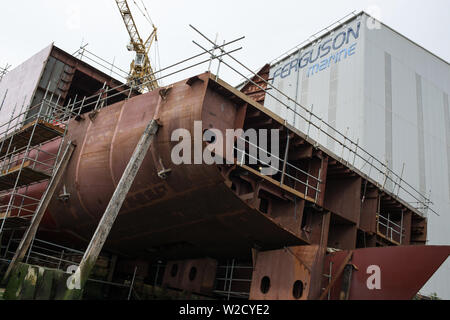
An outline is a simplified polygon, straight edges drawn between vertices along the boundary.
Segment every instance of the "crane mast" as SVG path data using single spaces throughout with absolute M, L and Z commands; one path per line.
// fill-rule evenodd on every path
M 157 40 L 157 29 L 153 24 L 153 30 L 152 32 L 145 42 L 144 42 L 140 36 L 135 22 L 129 6 L 127 0 L 115 0 L 129 35 L 130 39 L 130 44 L 127 48 L 131 51 L 135 51 L 136 55 L 135 59 L 131 62 L 128 80 L 132 85 L 139 88 L 141 92 L 146 88 L 151 91 L 159 87 L 159 86 L 149 59 L 149 51 L 154 41 Z

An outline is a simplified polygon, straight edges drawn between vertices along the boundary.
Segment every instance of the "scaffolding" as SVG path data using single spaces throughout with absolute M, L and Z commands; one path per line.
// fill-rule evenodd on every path
M 48 190 L 41 195 L 34 191 L 36 185 L 43 184 L 48 188 L 58 169 L 67 129 L 67 125 L 70 118 L 70 108 L 52 102 L 53 96 L 48 99 L 48 86 L 43 101 L 36 106 L 28 107 L 22 105 L 18 113 L 15 107 L 8 121 L 0 125 L 0 245 L 2 261 L 9 264 L 11 260 L 10 254 L 12 248 L 17 247 L 27 232 L 36 213 L 42 205 L 44 197 Z M 37 248 L 35 244 L 38 240 L 33 236 L 32 246 L 28 249 L 27 262 L 30 257 L 30 253 Z
M 189 26 L 210 45 L 213 46 L 213 50 L 209 50 L 195 41 L 192 42 L 205 52 L 211 54 L 211 59 L 219 61 L 217 70 L 220 70 L 220 66 L 225 66 L 230 71 L 243 78 L 245 82 L 238 87 L 242 87 L 248 84 L 253 85 L 266 95 L 271 97 L 284 108 L 286 108 L 286 112 L 299 118 L 301 122 L 305 124 L 305 131 L 301 132 L 305 139 L 317 148 L 327 149 L 318 142 L 324 137 L 333 141 L 341 148 L 338 153 L 328 150 L 327 153 L 333 154 L 343 164 L 356 171 L 360 171 L 361 175 L 370 180 L 375 180 L 374 177 L 378 177 L 377 181 L 372 182 L 381 190 L 411 207 L 425 218 L 430 211 L 439 216 L 437 212 L 431 208 L 433 204 L 429 196 L 422 193 L 404 179 L 403 172 L 399 174 L 390 169 L 387 163 L 379 159 L 361 146 L 359 140 L 355 141 L 334 127 L 314 112 L 313 107 L 307 108 L 278 88 L 259 74 L 253 71 L 233 55 L 231 51 L 227 52 L 195 27 L 191 25 Z M 295 132 L 300 132 L 296 124 L 284 117 L 286 127 Z M 330 27 L 323 31 L 328 33 Z M 216 73 L 216 79 L 220 76 Z M 251 73 L 247 77 L 246 73 Z M 219 53 L 215 54 L 216 49 Z
M 72 144 L 65 141 L 69 123 L 72 119 L 79 121 L 84 118 L 84 114 L 89 113 L 89 118 L 93 121 L 99 109 L 103 108 L 114 102 L 113 98 L 119 95 L 129 98 L 136 92 L 136 88 L 126 83 L 109 89 L 106 84 L 94 95 L 80 99 L 76 96 L 64 106 L 60 95 L 49 94 L 50 82 L 41 102 L 34 106 L 25 106 L 24 102 L 19 111 L 15 105 L 8 122 L 0 123 L 0 260 L 9 266 L 5 276 L 7 278 L 14 266 L 23 260 L 42 266 L 64 270 L 67 265 L 78 266 L 85 252 L 63 247 L 37 238 L 36 233 L 41 219 L 54 192 L 55 186 L 65 168 L 68 158 L 73 151 Z M 155 80 L 159 80 L 212 61 L 216 57 L 212 57 L 178 69 Z M 157 71 L 156 74 L 187 63 L 206 54 L 200 53 Z M 41 190 L 44 183 L 46 190 L 43 194 L 37 195 L 34 186 L 39 185 Z M 238 48 L 229 52 L 234 53 L 242 48 Z M 237 41 L 224 43 L 222 47 Z M 86 49 L 82 52 L 86 56 Z
M 215 290 L 213 292 L 217 295 L 227 300 L 234 299 L 248 299 L 250 295 L 250 290 L 254 268 L 251 263 L 241 262 L 235 259 L 228 259 L 224 264 L 220 264 L 217 269 Z
M 33 185 L 49 182 L 54 176 L 62 151 L 70 119 L 78 119 L 88 112 L 92 120 L 98 110 L 107 106 L 114 96 L 126 93 L 131 97 L 136 88 L 127 83 L 110 89 L 105 84 L 99 93 L 92 96 L 80 98 L 76 97 L 64 106 L 60 105 L 60 97 L 48 97 L 48 87 L 43 100 L 38 105 L 27 108 L 23 105 L 17 116 L 14 110 L 9 121 L 0 125 L 0 238 L 2 258 L 7 261 L 20 239 L 20 234 L 26 230 L 40 203 L 42 198 L 31 193 Z M 246 81 L 258 87 L 301 118 L 306 123 L 305 138 L 318 147 L 319 136 L 324 134 L 338 143 L 342 148 L 342 154 L 336 158 L 350 167 L 354 167 L 356 158 L 363 163 L 361 170 L 366 166 L 384 177 L 384 183 L 378 186 L 396 198 L 401 190 L 415 200 L 424 215 L 429 208 L 432 202 L 404 180 L 402 174 L 398 175 L 389 169 L 388 166 L 363 149 L 360 145 L 332 127 L 321 118 L 283 93 L 231 55 L 243 48 L 225 51 L 224 48 L 244 38 L 243 37 L 227 42 L 219 46 L 194 28 L 200 35 L 214 46 L 209 50 L 194 42 L 203 52 L 154 72 L 160 75 L 156 81 L 166 78 L 189 69 L 210 63 L 215 60 L 219 63 L 217 70 L 223 65 L 239 75 L 244 76 L 243 72 L 252 72 L 252 77 L 245 77 Z M 227 298 L 245 298 L 249 296 L 251 277 L 246 273 L 254 268 L 250 265 L 240 265 L 232 259 L 225 265 L 220 266 L 215 293 Z M 81 251 L 76 252 L 59 247 L 60 251 L 49 248 L 50 244 L 34 238 L 26 256 L 29 261 L 62 269 L 68 263 L 78 264 L 74 257 L 82 258 Z M 315 202 L 320 192 L 320 174 L 315 176 L 295 166 L 286 157 L 278 159 L 284 168 L 278 172 L 277 182 L 285 186 L 297 183 L 314 192 Z M 394 241 L 396 226 L 388 218 L 387 233 Z M 251 147 L 247 141 L 244 149 L 235 149 L 241 156 L 250 157 L 253 155 L 245 152 Z M 279 97 L 284 97 L 306 112 L 306 117 Z M 184 66 L 182 65 L 206 55 L 207 59 Z M 387 190 L 384 185 L 392 181 L 394 192 Z M 260 164 L 271 166 L 256 156 L 257 168 Z M 297 130 L 286 121 L 286 127 L 292 131 Z M 237 270 L 244 270 L 245 276 L 240 277 Z M 237 163 L 243 164 L 243 161 L 237 156 Z M 176 67 L 175 71 L 167 71 Z M 402 243 L 401 236 L 398 242 Z M 265 150 L 268 155 L 273 155 Z

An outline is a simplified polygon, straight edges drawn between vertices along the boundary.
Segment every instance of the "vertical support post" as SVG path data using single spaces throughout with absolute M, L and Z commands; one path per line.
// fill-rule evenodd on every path
M 230 298 L 232 286 L 233 275 L 234 271 L 235 259 L 232 259 L 231 269 L 230 273 L 230 277 L 228 289 L 227 300 L 230 300 Z
M 103 86 L 99 94 L 99 96 L 97 100 L 96 104 L 94 108 L 94 111 L 96 111 L 98 107 L 98 105 L 101 99 L 103 93 L 103 89 L 104 90 L 106 86 L 106 82 L 104 82 Z
M 75 108 L 77 100 L 78 95 L 75 95 L 75 98 L 74 98 L 72 107 L 69 112 L 68 115 L 68 119 L 66 120 L 69 120 Z M 63 115 L 63 121 L 64 119 L 65 117 L 66 119 L 66 115 Z
M 389 238 L 388 236 L 389 234 L 389 226 L 390 218 L 390 214 L 388 213 L 386 225 L 386 237 Z
M 324 162 L 323 158 L 322 156 L 321 163 L 318 174 L 316 187 L 315 198 L 315 203 L 317 204 L 318 199 L 320 192 L 325 191 L 320 189 L 321 179 L 323 178 L 321 178 Z M 304 195 L 307 196 L 307 194 Z
M 64 257 L 64 250 L 62 250 L 60 258 L 57 269 L 60 269 L 61 267 L 62 261 Z
M 209 60 L 208 72 L 210 72 L 212 63 L 213 59 L 214 61 L 215 56 L 214 56 L 217 45 L 216 44 L 218 40 L 218 33 L 216 33 L 216 37 L 214 43 L 214 44 L 211 55 L 210 62 Z
M 131 298 L 131 296 L 133 288 L 136 275 L 137 270 L 137 266 L 135 266 L 135 267 L 132 280 L 129 290 L 128 299 L 126 300 L 130 300 Z
M 308 196 L 309 186 L 309 175 L 311 171 L 311 160 L 309 160 L 308 165 L 308 175 L 306 177 L 305 191 L 305 195 L 306 197 Z
M 288 128 L 287 130 L 287 136 L 285 153 L 284 158 L 283 164 L 282 173 L 280 181 L 280 182 L 281 187 L 284 183 L 284 180 L 286 169 L 288 158 L 289 152 L 290 138 L 289 134 L 290 135 Z
M 218 58 L 219 62 L 218 61 L 218 66 L 215 79 L 217 81 L 219 77 L 220 68 L 221 66 L 222 58 Z M 220 48 L 220 50 L 222 54 L 225 53 L 225 49 L 224 51 L 223 46 L 224 46 L 226 42 L 224 39 L 222 48 Z
M 314 105 L 311 105 L 311 111 L 309 112 L 310 114 L 310 118 L 308 122 L 308 127 L 306 137 L 307 138 L 309 137 L 310 129 L 311 124 L 312 120 Z
M 227 258 L 226 262 L 227 264 L 225 270 L 226 272 L 224 284 L 224 290 L 223 288 L 224 292 L 226 290 L 226 286 L 228 281 L 228 273 L 229 261 Z
M 349 127 L 347 127 L 346 130 L 346 132 L 344 136 L 344 142 L 342 143 L 342 147 L 341 160 L 344 161 L 343 156 L 344 158 L 344 153 L 346 146 L 347 137 L 349 129 Z
M 399 243 L 402 244 L 403 240 L 402 242 L 403 238 L 403 227 L 404 213 L 402 209 L 401 215 L 400 230 L 400 239 Z
M 84 106 L 85 100 L 86 100 L 86 96 L 85 96 L 82 101 L 79 109 L 77 115 L 79 116 L 81 113 Z
M 353 164 L 351 165 L 355 166 L 355 163 L 358 150 L 359 144 L 359 139 L 358 137 L 355 149 L 354 154 Z
M 399 178 L 397 193 L 396 195 L 397 195 L 398 197 L 399 193 L 401 187 L 401 183 L 403 180 L 403 176 L 405 167 L 405 163 L 403 163 L 402 168 L 401 174 Z
M 157 285 L 158 278 L 159 274 L 161 261 L 158 260 L 157 263 L 157 268 L 155 276 L 154 285 L 155 288 Z

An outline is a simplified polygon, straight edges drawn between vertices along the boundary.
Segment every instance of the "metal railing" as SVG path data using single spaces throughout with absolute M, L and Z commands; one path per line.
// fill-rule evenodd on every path
M 368 178 L 372 178 L 372 172 L 379 174 L 383 183 L 374 181 L 384 192 L 398 198 L 401 190 L 402 194 L 402 199 L 408 198 L 412 201 L 405 200 L 406 204 L 416 202 L 420 204 L 414 208 L 423 216 L 426 216 L 428 209 L 437 215 L 440 215 L 430 207 L 433 203 L 427 196 L 423 194 L 403 179 L 403 173 L 399 175 L 389 168 L 387 164 L 382 161 L 359 145 L 359 140 L 354 141 L 345 134 L 341 132 L 313 112 L 313 108 L 309 109 L 305 107 L 282 91 L 271 83 L 253 71 L 229 53 L 225 53 L 210 39 L 193 26 L 190 27 L 195 31 L 212 46 L 220 51 L 220 56 L 214 56 L 219 62 L 245 79 L 249 83 L 260 89 L 291 113 L 305 124 L 306 129 L 304 133 L 306 135 L 306 139 L 311 141 L 317 147 L 321 146 L 318 141 L 320 141 L 322 135 L 328 139 L 335 142 L 342 148 L 341 155 L 332 152 L 342 163 L 353 166 L 361 172 L 367 165 L 368 173 L 360 172 Z M 295 127 L 285 119 L 285 123 L 292 131 L 301 131 Z M 206 52 L 212 52 L 193 40 L 193 43 Z M 250 72 L 252 76 L 246 76 L 243 72 Z M 225 61 L 225 58 L 229 58 L 233 62 Z M 357 159 L 360 164 L 356 167 Z M 346 159 L 344 159 L 344 152 L 346 152 Z M 392 188 L 388 188 L 387 185 L 392 185 Z M 302 110 L 303 114 L 296 109 Z M 291 102 L 294 106 L 289 105 Z M 231 65 L 233 63 L 238 66 Z
M 280 185 L 289 187 L 297 190 L 297 183 L 303 186 L 302 190 L 307 197 L 311 190 L 314 194 L 314 199 L 316 203 L 321 190 L 319 189 L 321 181 L 320 176 L 321 168 L 317 177 L 298 167 L 287 161 L 288 155 L 287 151 L 283 160 L 277 155 L 246 139 L 242 137 L 237 138 L 239 142 L 233 147 L 236 153 L 237 164 L 241 165 L 249 164 L 250 165 L 256 165 L 261 172 L 262 166 L 270 168 L 271 174 L 269 177 L 278 181 Z M 261 154 L 264 154 L 264 158 L 276 159 L 277 165 L 276 167 L 271 161 L 270 163 L 261 157 Z M 287 142 L 286 149 L 289 147 L 289 142 Z M 291 183 L 286 183 L 289 179 Z
M 20 217 L 24 219 L 32 217 L 40 199 L 30 196 L 28 192 L 31 185 L 39 183 L 50 178 L 54 173 L 56 164 L 59 158 L 67 127 L 69 109 L 58 104 L 60 96 L 55 104 L 48 103 L 53 100 L 53 94 L 47 100 L 50 83 L 47 88 L 43 100 L 37 105 L 26 109 L 24 103 L 16 115 L 16 106 L 13 110 L 10 120 L 0 125 L 0 179 L 15 179 L 10 181 L 11 185 L 5 185 L 0 196 L 0 234 L 3 233 L 7 219 Z M 60 138 L 59 145 L 55 145 L 52 151 L 46 150 L 42 147 L 47 143 Z M 26 178 L 24 171 L 25 167 L 36 173 L 32 179 Z M 54 130 L 53 134 L 48 137 L 48 130 Z M 55 127 L 51 129 L 47 124 L 51 124 Z M 38 136 L 43 133 L 46 136 Z
M 390 218 L 390 214 L 387 214 L 387 217 L 379 213 L 377 215 L 377 232 L 385 237 L 389 240 L 402 244 L 403 240 L 403 231 L 404 233 L 403 224 L 403 213 L 402 218 L 400 224 L 393 222 Z
M 32 242 L 30 247 L 24 259 L 24 262 L 45 267 L 66 271 L 69 266 L 78 266 L 84 253 L 84 252 L 39 239 L 35 238 Z M 11 260 L 15 253 L 15 249 L 19 244 L 21 240 L 20 238 L 14 238 L 15 234 L 13 232 L 3 249 L 2 256 L 4 260 Z
M 42 101 L 34 106 L 25 106 L 26 97 L 18 113 L 16 104 L 13 109 L 9 121 L 0 124 L 0 149 L 2 153 L 0 157 L 0 176 L 16 165 L 19 170 L 14 185 L 8 190 L 0 194 L 0 235 L 4 234 L 6 220 L 15 218 L 31 219 L 37 206 L 41 200 L 30 196 L 28 192 L 30 186 L 35 183 L 40 183 L 44 180 L 34 182 L 24 186 L 19 183 L 25 164 L 35 170 L 47 173 L 50 177 L 54 172 L 55 166 L 59 158 L 67 130 L 69 121 L 88 111 L 96 111 L 107 106 L 111 99 L 120 95 L 130 98 L 132 94 L 137 92 L 135 87 L 125 83 L 109 89 L 105 84 L 99 93 L 80 99 L 76 96 L 66 104 L 61 102 L 61 95 L 49 94 L 50 83 L 49 82 Z M 55 154 L 51 154 L 46 150 L 42 150 L 42 145 L 47 144 L 50 140 L 38 145 L 32 143 L 37 128 L 41 123 L 41 121 L 62 128 L 64 132 L 60 140 L 60 144 Z M 203 52 L 156 71 L 155 74 L 167 73 L 155 79 L 157 81 L 196 67 L 209 63 L 218 58 L 210 56 L 200 61 L 195 61 L 207 54 Z M 27 146 L 15 147 L 13 142 L 24 127 L 31 124 L 32 126 Z M 221 45 L 222 49 L 242 39 L 242 37 Z M 36 255 L 50 259 L 44 252 Z M 2 108 L 8 91 L 6 91 L 2 101 Z M 40 156 L 45 154 L 46 160 L 40 160 Z M 238 48 L 230 51 L 232 53 L 243 49 Z M 146 81 L 143 81 L 142 86 L 146 86 Z M 7 230 L 14 232 L 15 228 Z M 65 262 L 60 259 L 58 263 Z M 170 70 L 177 67 L 175 71 Z M 88 51 L 84 50 L 83 55 Z
M 250 294 L 250 288 L 252 280 L 252 273 L 254 268 L 252 266 L 244 264 L 240 264 L 236 259 L 226 260 L 226 265 L 220 265 L 217 267 L 216 286 L 213 292 L 218 295 L 224 297 L 228 300 L 232 298 L 248 299 Z M 245 289 L 238 291 L 232 286 L 238 284 L 239 287 Z M 237 275 L 237 273 L 243 273 L 246 275 Z M 244 272 L 248 270 L 251 272 Z

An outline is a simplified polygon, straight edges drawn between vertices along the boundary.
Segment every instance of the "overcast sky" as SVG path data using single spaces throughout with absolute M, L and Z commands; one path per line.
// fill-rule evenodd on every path
M 240 44 L 244 49 L 235 55 L 252 69 L 256 69 L 308 38 L 313 34 L 353 11 L 369 10 L 376 13 L 383 22 L 447 61 L 450 61 L 450 0 L 395 0 L 383 1 L 379 0 L 301 1 L 279 0 L 275 1 L 263 0 L 256 1 L 238 0 L 219 1 L 215 0 L 168 0 L 164 1 L 144 0 L 151 17 L 158 28 L 160 60 L 163 67 L 199 52 L 199 48 L 192 43 L 192 39 L 201 40 L 187 25 L 192 24 L 212 38 L 219 32 L 219 42 L 243 36 L 247 37 Z M 57 46 L 71 53 L 77 50 L 82 42 L 89 43 L 88 48 L 95 53 L 127 70 L 133 55 L 126 50 L 128 36 L 114 0 L 14 0 L 3 6 L 0 22 L 0 36 L 1 44 L 0 65 L 11 64 L 15 67 L 29 57 L 54 41 Z M 151 28 L 134 5 L 134 0 L 130 0 L 142 37 L 148 36 Z M 200 71 L 205 71 L 208 66 L 202 66 Z

